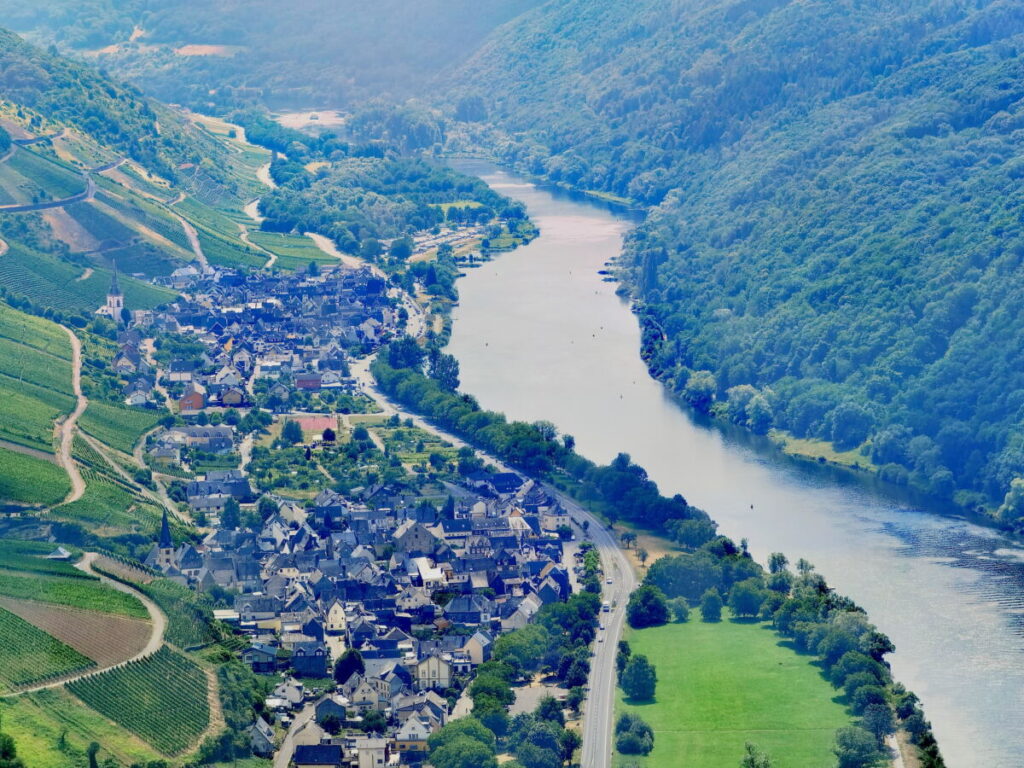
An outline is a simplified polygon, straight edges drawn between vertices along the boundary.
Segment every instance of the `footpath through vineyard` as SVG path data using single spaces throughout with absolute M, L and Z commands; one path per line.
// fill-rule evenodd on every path
M 124 666 L 131 662 L 147 658 L 155 653 L 162 647 L 167 626 L 166 616 L 152 600 L 137 589 L 109 578 L 93 570 L 92 564 L 99 557 L 97 553 L 87 552 L 75 567 L 88 574 L 99 577 L 102 582 L 119 591 L 133 596 L 143 604 L 149 614 L 152 626 L 151 634 L 148 642 L 144 648 L 132 657 L 109 666 L 100 668 L 92 667 L 86 671 L 70 676 L 49 681 L 45 683 L 24 688 L 6 695 L 10 696 L 63 686 L 80 679 Z

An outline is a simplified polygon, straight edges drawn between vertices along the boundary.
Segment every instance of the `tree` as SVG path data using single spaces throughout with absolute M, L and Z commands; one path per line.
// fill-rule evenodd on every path
M 641 547 L 636 550 L 636 554 L 639 561 L 640 561 L 641 565 L 645 564 L 649 556 L 648 552 L 645 548 Z
M 556 722 L 561 728 L 565 724 L 562 706 L 556 699 L 551 696 L 544 696 L 540 701 L 535 710 L 535 714 L 538 719 L 548 722 Z
M 88 745 L 87 754 L 89 764 L 89 768 L 98 768 L 97 758 L 97 754 L 101 746 L 96 742 L 92 742 Z
M 336 440 L 336 431 L 329 427 L 324 430 L 322 434 L 322 438 L 323 442 L 328 443 L 334 443 Z
M 284 422 L 281 434 L 281 440 L 287 445 L 294 445 L 303 441 L 303 435 L 301 427 L 296 421 L 289 419 Z
M 695 550 L 715 538 L 717 531 L 717 524 L 710 520 L 702 519 L 695 519 L 691 520 L 681 520 L 669 522 L 669 530 L 675 542 L 686 549 Z
M 342 720 L 336 714 L 329 714 L 321 720 L 319 724 L 323 730 L 332 735 L 337 735 L 341 730 L 343 726 Z
M 631 545 L 635 543 L 637 539 L 637 534 L 627 531 L 621 534 L 620 538 L 624 546 L 628 549 Z
M 0 721 L 0 768 L 25 768 L 24 762 L 18 757 L 15 743 L 13 737 L 2 732 L 2 721 Z M 99 749 L 98 743 L 95 749 Z M 94 753 L 92 758 L 94 761 Z
M 630 625 L 635 628 L 641 628 L 665 624 L 668 620 L 668 609 L 664 593 L 655 586 L 646 585 L 640 587 L 631 595 L 627 607 L 627 619 Z
M 564 762 L 571 762 L 576 750 L 582 746 L 582 737 L 574 730 L 566 729 L 562 731 L 560 739 L 561 745 L 561 757 Z
M 678 597 L 668 600 L 668 605 L 674 619 L 678 623 L 683 623 L 689 620 L 689 605 L 685 598 Z
M 721 615 L 723 606 L 723 602 L 717 589 L 713 588 L 705 592 L 701 599 L 701 611 L 702 619 L 706 622 L 716 622 L 721 620 Z
M 645 655 L 638 654 L 630 657 L 621 676 L 620 684 L 629 699 L 636 701 L 648 701 L 654 699 L 657 679 L 655 666 L 651 665 Z
M 376 710 L 370 710 L 364 714 L 360 725 L 360 729 L 367 733 L 372 733 L 383 734 L 387 728 L 387 718 L 380 712 Z
M 586 691 L 584 687 L 580 686 L 576 686 L 569 689 L 566 698 L 566 705 L 575 713 L 579 713 L 583 703 L 586 699 Z
M 544 626 L 537 624 L 528 624 L 520 629 L 501 635 L 495 640 L 491 656 L 495 661 L 504 662 L 509 665 L 512 674 L 519 675 L 537 670 L 543 661 L 544 656 L 552 642 L 549 632 Z
M 654 733 L 652 728 L 637 715 L 630 713 L 623 713 L 618 719 L 615 726 L 615 741 L 617 750 L 624 754 L 649 754 L 654 745 Z
M 729 608 L 736 617 L 752 617 L 758 615 L 765 596 L 764 592 L 758 579 L 750 578 L 735 584 L 730 591 L 729 600 Z
M 240 525 L 240 507 L 236 499 L 229 497 L 226 502 L 224 509 L 220 516 L 221 527 L 230 530 L 236 530 Z
M 428 375 L 437 382 L 446 391 L 453 392 L 457 390 L 460 383 L 459 377 L 460 371 L 458 360 L 452 355 L 441 352 L 434 347 L 430 354 Z
M 352 674 L 365 674 L 365 666 L 361 654 L 355 649 L 349 648 L 336 663 L 334 669 L 334 678 L 337 683 L 342 684 L 348 681 Z
M 768 560 L 769 572 L 772 574 L 776 574 L 785 570 L 788 565 L 788 558 L 783 553 L 775 552 L 770 555 Z
M 852 726 L 841 728 L 837 731 L 833 751 L 837 758 L 838 764 L 837 768 L 868 768 L 876 763 L 879 757 L 876 739 L 871 733 L 861 728 Z
M 772 762 L 769 756 L 755 745 L 749 742 L 745 742 L 745 754 L 740 764 L 740 768 L 772 768 Z
M 892 710 L 887 704 L 876 703 L 868 706 L 862 716 L 862 724 L 864 728 L 875 736 L 880 747 L 883 743 L 886 736 L 895 732 L 895 721 Z
M 703 370 L 691 373 L 683 389 L 683 397 L 692 407 L 699 411 L 708 412 L 713 402 L 717 388 L 716 379 L 711 371 Z

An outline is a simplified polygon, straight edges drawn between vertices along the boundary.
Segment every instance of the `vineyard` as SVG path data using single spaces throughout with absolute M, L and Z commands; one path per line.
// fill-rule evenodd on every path
M 139 437 L 157 424 L 161 416 L 159 412 L 150 410 L 134 409 L 95 400 L 91 400 L 80 421 L 83 430 L 107 445 L 126 453 L 130 454 Z
M 276 264 L 281 270 L 305 270 L 312 261 L 319 264 L 337 264 L 339 260 L 326 254 L 321 250 L 308 237 L 297 235 L 255 231 L 250 234 L 249 239 L 254 243 L 278 255 L 278 260 Z
M 85 492 L 80 500 L 58 506 L 51 513 L 55 518 L 72 522 L 87 523 L 96 527 L 93 532 L 99 535 L 110 535 L 114 533 L 139 532 L 149 535 L 156 529 L 159 523 L 160 511 L 151 503 L 138 497 L 120 481 L 108 476 L 105 466 L 87 467 L 81 472 L 86 482 Z
M 113 589 L 97 580 L 44 575 L 40 574 L 22 575 L 6 571 L 0 582 L 0 595 L 18 599 L 33 600 L 143 619 L 147 619 L 149 615 L 145 608 L 136 598 Z
M 0 687 L 11 689 L 30 685 L 69 675 L 95 666 L 95 662 L 7 610 L 0 608 Z
M 96 578 L 77 569 L 69 562 L 60 560 L 49 560 L 44 557 L 55 549 L 56 545 L 40 542 L 0 539 L 0 568 L 10 570 L 27 571 L 36 573 L 57 575 L 88 580 L 94 580 Z
M 27 456 L 0 446 L 0 466 L 4 466 L 4 472 L 0 473 L 0 501 L 28 504 L 52 505 L 62 500 L 71 489 L 66 472 L 55 464 L 43 459 Z
M 158 605 L 167 617 L 168 625 L 165 637 L 166 641 L 183 649 L 189 649 L 209 644 L 219 639 L 220 635 L 213 622 L 212 611 L 205 596 L 178 584 L 164 579 L 160 579 L 137 587 Z
M 202 670 L 184 656 L 165 647 L 154 655 L 123 667 L 87 677 L 69 684 L 68 689 L 86 704 L 125 728 L 141 737 L 165 754 L 172 755 L 190 749 L 208 726 L 210 715 L 206 677 Z

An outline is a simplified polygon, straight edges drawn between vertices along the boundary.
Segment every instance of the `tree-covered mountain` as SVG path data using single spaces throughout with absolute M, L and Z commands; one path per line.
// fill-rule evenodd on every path
M 715 407 L 758 431 L 773 427 L 868 451 L 886 476 L 970 503 L 1000 502 L 1014 478 L 1024 473 L 1024 322 L 1016 308 L 1024 295 L 1021 166 L 1024 120 L 1024 6 L 1008 1 L 772 0 L 637 0 L 627 12 L 614 0 L 571 0 L 545 4 L 498 31 L 458 72 L 456 95 L 481 95 L 492 120 L 512 135 L 500 148 L 506 160 L 563 183 L 610 192 L 654 207 L 629 241 L 624 271 L 645 316 L 645 351 L 654 372 L 700 407 Z M 1003 508 L 1005 522 L 1017 523 L 1020 509 Z
M 403 98 L 420 93 L 427 80 L 443 68 L 461 62 L 496 27 L 542 0 L 397 0 L 305 0 L 301 3 L 276 0 L 87 0 L 49 0 L 28 4 L 12 0 L 0 0 L 0 13 L 9 27 L 78 54 L 95 55 L 99 63 L 122 77 L 144 85 L 147 92 L 163 100 L 197 106 L 231 107 L 257 100 L 277 106 L 341 106 L 355 97 L 390 94 Z

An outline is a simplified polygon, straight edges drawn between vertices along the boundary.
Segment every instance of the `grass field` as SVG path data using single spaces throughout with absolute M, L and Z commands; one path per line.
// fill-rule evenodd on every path
M 79 608 L 128 616 L 148 620 L 149 616 L 144 606 L 135 598 L 101 583 L 99 580 L 17 573 L 6 571 L 0 579 L 0 594 L 9 597 L 63 605 Z
M 128 730 L 136 734 L 165 754 L 172 755 L 188 750 L 207 727 L 210 716 L 206 676 L 198 666 L 181 654 L 164 647 L 155 654 L 143 660 L 69 684 L 68 689 L 83 702 Z
M 646 758 L 616 754 L 616 766 L 639 765 L 648 768 L 736 768 L 742 759 L 745 741 L 755 743 L 787 768 L 820 768 L 834 764 L 831 747 L 836 729 L 853 723 L 835 691 L 809 657 L 794 652 L 766 625 L 725 620 L 718 623 L 703 623 L 695 613 L 689 622 L 626 632 L 633 654 L 646 654 L 658 671 L 656 703 L 633 706 L 624 703 L 620 689 L 616 713 L 628 710 L 639 714 L 655 731 L 655 750 Z
M 0 466 L 4 467 L 0 475 L 0 503 L 5 501 L 21 504 L 29 504 L 52 505 L 64 499 L 70 490 L 70 483 L 66 473 L 57 465 L 39 458 L 29 457 L 0 446 Z
M 87 765 L 86 750 L 92 741 L 102 744 L 100 759 L 110 754 L 123 766 L 139 763 L 144 764 L 163 757 L 142 740 L 83 704 L 60 688 L 0 700 L 0 710 L 4 732 L 14 737 L 20 754 L 30 768 L 64 768 Z

